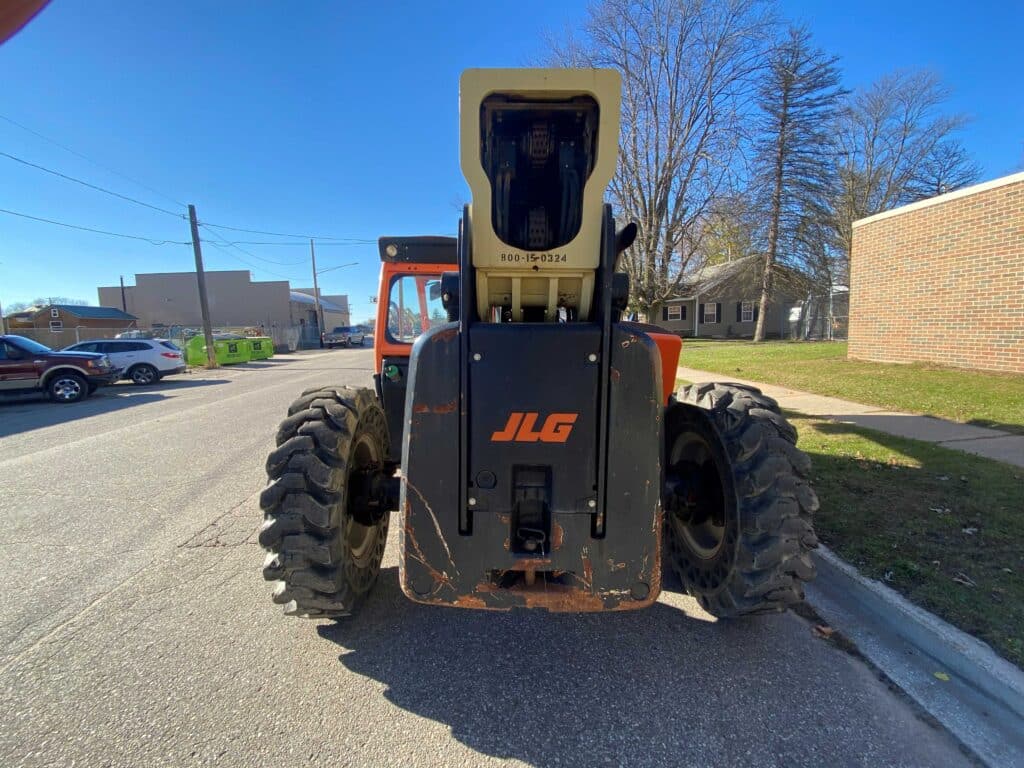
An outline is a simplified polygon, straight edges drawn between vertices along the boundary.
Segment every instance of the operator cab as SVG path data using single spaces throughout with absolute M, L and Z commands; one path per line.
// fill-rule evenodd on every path
M 382 237 L 379 241 L 379 251 L 382 264 L 374 340 L 376 366 L 374 379 L 378 396 L 383 406 L 391 438 L 388 461 L 398 464 L 400 460 L 404 421 L 403 416 L 409 360 L 414 342 L 425 332 L 448 320 L 441 298 L 441 275 L 457 267 L 457 238 L 436 236 L 412 237 Z

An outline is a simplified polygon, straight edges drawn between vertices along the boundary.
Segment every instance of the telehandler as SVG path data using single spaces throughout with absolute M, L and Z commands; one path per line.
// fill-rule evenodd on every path
M 818 544 L 810 521 L 818 501 L 806 478 L 810 465 L 776 402 L 750 387 L 727 383 L 695 384 L 672 394 L 682 339 L 653 326 L 622 319 L 629 297 L 629 280 L 615 265 L 637 235 L 635 224 L 616 229 L 611 208 L 602 201 L 617 160 L 621 81 L 612 69 L 467 70 L 461 77 L 461 166 L 473 196 L 460 221 L 458 237 L 382 237 L 379 244 L 382 266 L 375 338 L 376 390 L 326 386 L 306 391 L 290 408 L 267 462 L 270 484 L 261 497 L 265 579 L 278 582 L 272 598 L 294 616 L 335 617 L 350 614 L 377 582 L 392 510 L 399 511 L 400 589 L 419 603 L 486 609 L 541 608 L 553 611 L 625 610 L 648 606 L 658 598 L 666 566 L 709 613 L 723 618 L 783 610 L 803 599 L 802 583 L 815 576 L 810 551 Z

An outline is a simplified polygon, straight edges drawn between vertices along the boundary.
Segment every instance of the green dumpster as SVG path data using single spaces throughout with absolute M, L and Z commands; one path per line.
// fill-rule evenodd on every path
M 201 334 L 193 337 L 185 344 L 185 355 L 187 364 L 195 366 L 205 366 L 207 363 L 205 340 Z
M 250 358 L 254 360 L 270 359 L 273 355 L 273 340 L 269 337 L 251 337 L 246 340 L 250 348 Z
M 251 359 L 249 342 L 244 337 L 228 336 L 222 336 L 218 334 L 214 339 L 215 361 L 220 365 L 228 365 L 247 362 Z M 203 336 L 196 336 L 191 339 L 186 346 L 186 361 L 192 365 L 207 365 L 207 357 L 205 341 Z
M 225 338 L 223 339 L 215 339 L 214 343 L 216 360 L 221 365 L 226 365 L 249 362 L 251 358 L 250 353 L 250 346 L 246 338 Z

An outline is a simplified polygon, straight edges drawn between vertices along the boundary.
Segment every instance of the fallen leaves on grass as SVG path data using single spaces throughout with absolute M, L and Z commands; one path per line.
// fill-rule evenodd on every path
M 961 572 L 959 572 L 951 578 L 955 582 L 966 586 L 973 587 L 977 586 L 975 581 L 974 581 L 968 576 Z

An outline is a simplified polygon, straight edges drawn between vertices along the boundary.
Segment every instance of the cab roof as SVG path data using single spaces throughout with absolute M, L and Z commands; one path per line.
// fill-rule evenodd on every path
M 379 254 L 382 262 L 397 263 L 446 264 L 458 264 L 457 238 L 445 236 L 425 236 L 391 237 L 386 236 L 379 239 Z

